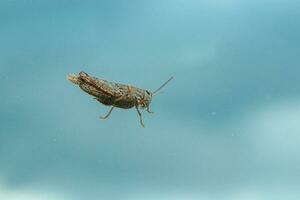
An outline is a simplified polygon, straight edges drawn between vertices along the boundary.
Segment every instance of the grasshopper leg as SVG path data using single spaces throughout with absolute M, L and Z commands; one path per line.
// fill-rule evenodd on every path
M 138 113 L 140 120 L 140 124 L 143 126 L 141 127 L 145 127 L 143 121 L 142 116 L 138 108 L 138 106 L 135 106 L 136 109 Z
M 105 117 L 100 116 L 101 119 L 107 119 L 111 113 L 114 108 L 114 106 L 112 106 L 108 113 L 104 116 Z
M 147 112 L 153 114 L 154 112 L 149 110 L 149 107 L 147 107 Z

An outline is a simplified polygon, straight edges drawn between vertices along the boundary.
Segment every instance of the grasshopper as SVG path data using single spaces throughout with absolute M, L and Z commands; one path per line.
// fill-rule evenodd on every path
M 107 119 L 110 115 L 115 107 L 125 109 L 129 109 L 135 107 L 136 110 L 139 116 L 141 126 L 144 127 L 142 115 L 139 108 L 146 109 L 148 113 L 153 113 L 149 108 L 151 101 L 153 96 L 169 82 L 174 78 L 172 77 L 169 79 L 157 89 L 153 92 L 147 90 L 124 84 L 119 83 L 109 82 L 105 80 L 94 77 L 89 76 L 86 72 L 80 72 L 78 76 L 74 74 L 69 74 L 67 78 L 71 82 L 77 85 L 85 92 L 94 97 L 94 99 L 103 104 L 107 106 L 112 106 L 108 112 L 105 116 L 99 118 L 103 119 Z

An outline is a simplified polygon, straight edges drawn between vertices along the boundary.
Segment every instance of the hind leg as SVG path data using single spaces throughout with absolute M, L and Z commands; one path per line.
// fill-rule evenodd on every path
M 101 119 L 107 119 L 111 113 L 114 108 L 114 106 L 112 106 L 108 113 L 104 116 L 102 116 L 104 117 L 100 116 Z
M 142 116 L 138 108 L 138 106 L 135 106 L 136 109 L 138 113 L 140 119 L 140 123 L 142 127 L 145 127 L 143 121 Z

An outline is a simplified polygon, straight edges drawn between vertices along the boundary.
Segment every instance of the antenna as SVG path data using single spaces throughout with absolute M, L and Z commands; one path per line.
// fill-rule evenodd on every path
M 157 89 L 153 92 L 153 95 L 159 91 L 161 89 L 168 83 L 173 79 L 173 76 L 170 78 L 163 84 Z

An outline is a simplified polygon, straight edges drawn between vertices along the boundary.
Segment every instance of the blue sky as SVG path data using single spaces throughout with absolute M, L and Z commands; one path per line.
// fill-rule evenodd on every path
M 61 1 L 5 0 L 0 2 L 0 122 L 0 198 L 11 200 L 18 199 L 76 199 L 180 199 L 299 199 L 300 195 L 296 187 L 300 182 L 300 135 L 300 78 L 299 54 L 300 50 L 299 2 L 272 0 L 262 1 L 220 0 L 207 1 L 183 0 L 163 1 Z M 67 74 L 81 71 L 112 81 L 126 83 L 147 89 L 154 90 L 171 76 L 175 77 L 161 95 L 155 96 L 151 105 L 154 115 L 143 112 L 146 128 L 141 128 L 135 110 L 114 110 L 108 121 L 102 121 L 98 118 L 110 109 L 98 103 L 66 80 Z

